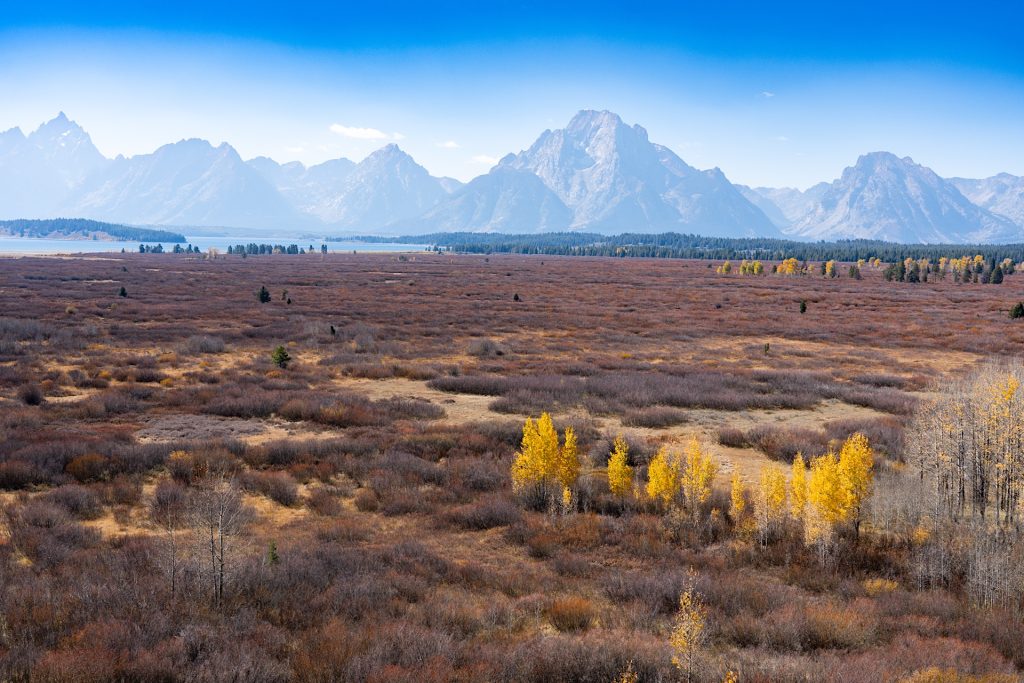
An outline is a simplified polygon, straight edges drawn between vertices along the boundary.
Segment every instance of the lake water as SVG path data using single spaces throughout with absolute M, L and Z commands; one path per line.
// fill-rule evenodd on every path
M 132 241 L 70 240 L 12 237 L 0 235 L 0 254 L 61 254 L 119 252 L 123 249 L 128 252 L 137 252 L 141 243 Z M 251 243 L 288 245 L 296 244 L 301 248 L 307 248 L 312 244 L 317 253 L 324 242 L 310 239 L 300 240 L 294 237 L 255 237 L 251 238 L 198 236 L 190 237 L 186 235 L 188 243 L 204 252 L 212 246 L 224 253 L 228 246 Z M 427 245 L 360 242 L 327 242 L 329 253 L 374 252 L 397 252 L 424 251 Z M 165 251 L 172 251 L 175 243 L 162 243 Z M 145 244 L 155 245 L 154 241 Z

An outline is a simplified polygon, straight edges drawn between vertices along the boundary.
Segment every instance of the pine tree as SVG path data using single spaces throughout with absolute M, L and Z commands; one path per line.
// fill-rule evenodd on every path
M 633 484 L 633 469 L 628 463 L 628 445 L 621 435 L 615 439 L 612 452 L 608 462 L 608 474 L 609 488 L 612 494 L 621 498 L 627 495 L 631 491 Z
M 292 359 L 283 345 L 277 346 L 271 354 L 271 358 L 275 365 L 283 369 L 287 368 L 288 364 Z
M 1024 302 L 1017 302 L 1012 308 L 1009 314 L 1010 319 L 1015 319 L 1024 318 Z
M 258 293 L 258 300 L 262 303 L 267 303 L 271 301 L 272 297 L 269 291 L 265 286 L 261 286 L 261 287 Z

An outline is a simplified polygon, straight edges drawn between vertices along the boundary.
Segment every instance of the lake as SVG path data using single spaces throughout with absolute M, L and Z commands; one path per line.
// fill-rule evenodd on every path
M 141 243 L 134 241 L 71 240 L 36 238 L 26 238 L 0 235 L 0 254 L 62 254 L 119 252 L 123 249 L 129 252 L 137 252 Z M 269 237 L 263 236 L 250 238 L 198 236 L 187 236 L 188 243 L 205 252 L 211 247 L 219 249 L 223 254 L 229 246 L 252 243 L 289 245 L 294 244 L 307 249 L 311 243 L 318 252 L 323 241 L 307 239 L 301 240 L 294 237 Z M 327 242 L 328 251 L 332 253 L 371 252 L 397 252 L 424 251 L 427 245 L 361 242 Z M 175 243 L 162 243 L 166 252 L 172 250 Z M 155 246 L 156 242 L 145 242 Z

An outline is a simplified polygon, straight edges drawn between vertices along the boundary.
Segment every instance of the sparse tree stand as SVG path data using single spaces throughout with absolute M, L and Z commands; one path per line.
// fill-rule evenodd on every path
M 272 360 L 274 364 L 283 369 L 287 368 L 288 364 L 292 359 L 283 345 L 278 345 L 271 355 Z
M 258 293 L 258 300 L 262 303 L 269 303 L 272 297 L 269 291 L 265 286 L 261 286 L 261 287 Z

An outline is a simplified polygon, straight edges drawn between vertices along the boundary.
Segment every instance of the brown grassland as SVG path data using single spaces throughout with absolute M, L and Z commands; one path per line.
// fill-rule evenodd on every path
M 864 267 L 862 279 L 806 277 L 718 275 L 709 261 L 418 254 L 223 256 L 129 255 L 0 259 L 0 658 L 0 681 L 612 681 L 631 665 L 641 681 L 678 680 L 668 636 L 690 569 L 707 616 L 695 680 L 720 681 L 732 670 L 743 681 L 1014 681 L 1024 666 L 1022 605 L 977 605 L 956 579 L 940 585 L 920 580 L 911 542 L 888 526 L 885 515 L 902 494 L 888 483 L 905 470 L 905 428 L 920 403 L 988 359 L 1015 355 L 1024 346 L 1024 323 L 1006 315 L 1024 296 L 1024 273 L 1008 276 L 1002 285 L 885 282 L 879 269 Z M 875 450 L 876 491 L 859 538 L 845 538 L 826 563 L 795 531 L 758 539 L 730 516 L 729 477 L 737 471 L 753 495 L 762 467 L 834 448 L 855 431 L 866 434 Z M 696 435 L 721 467 L 699 523 L 659 509 L 641 494 L 623 501 L 610 494 L 605 469 L 612 439 L 625 436 L 638 483 L 658 446 L 679 450 Z M 577 433 L 584 466 L 570 509 L 528 504 L 513 492 L 509 471 L 527 418 L 545 411 Z M 293 359 L 282 369 L 270 357 L 279 344 Z M 257 301 L 263 285 L 272 301 Z

